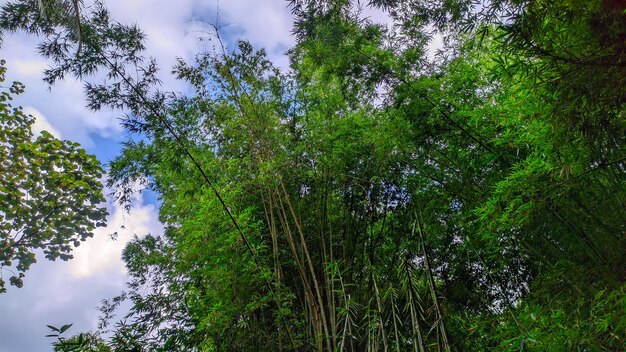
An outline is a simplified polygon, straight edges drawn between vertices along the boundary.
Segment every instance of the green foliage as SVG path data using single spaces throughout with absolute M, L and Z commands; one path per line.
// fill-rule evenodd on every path
M 45 130 L 36 139 L 31 130 L 35 118 L 27 115 L 19 108 L 13 108 L 10 103 L 14 95 L 22 93 L 25 88 L 20 82 L 13 82 L 9 90 L 0 94 L 0 154 L 4 156 L 0 164 L 0 269 L 3 275 L 8 272 L 12 274 L 9 280 L 12 285 L 22 287 L 25 273 L 36 260 L 35 251 L 41 249 L 48 260 L 60 259 L 67 260 L 72 258 L 71 250 L 92 235 L 95 227 L 104 226 L 107 213 L 100 205 L 104 200 L 100 179 L 103 173 L 101 166 L 94 156 L 88 155 L 77 143 L 57 139 Z M 0 65 L 0 82 L 4 82 L 6 69 Z M 5 281 L 0 278 L 0 291 L 5 291 Z
M 57 338 L 53 344 L 55 352 L 110 352 L 111 350 L 102 339 L 95 335 L 86 333 L 82 333 L 68 338 L 62 335 L 65 333 L 71 328 L 72 324 L 66 324 L 60 327 L 49 325 L 46 326 L 51 330 L 51 333 L 45 337 Z
M 87 86 L 90 107 L 110 106 L 131 111 L 123 122 L 128 131 L 142 135 L 141 142 L 127 142 L 121 155 L 111 163 L 110 185 L 117 188 L 119 201 L 127 202 L 138 180 L 159 194 L 165 234 L 134 239 L 123 253 L 130 277 L 127 290 L 103 305 L 102 331 L 111 332 L 110 347 L 122 350 L 325 350 L 329 351 L 572 350 L 621 350 L 624 342 L 624 213 L 626 194 L 624 94 L 624 7 L 613 1 L 487 1 L 372 1 L 372 5 L 388 14 L 394 25 L 387 27 L 363 19 L 357 1 L 289 1 L 295 17 L 296 46 L 290 50 L 291 72 L 282 72 L 244 40 L 231 51 L 221 41 L 222 53 L 202 53 L 191 63 L 180 61 L 173 72 L 194 88 L 190 95 L 158 93 L 154 88 L 156 65 L 140 57 L 143 37 L 139 30 L 112 22 L 102 6 L 84 19 L 83 58 L 56 50 L 59 38 L 49 39 L 42 52 L 60 66 L 47 72 L 50 83 L 68 73 L 80 76 L 104 68 L 114 83 Z M 435 33 L 446 38 L 444 52 L 428 58 L 425 45 Z M 127 300 L 133 304 L 130 313 L 109 331 L 116 307 Z M 136 76 L 126 70 L 135 65 L 142 67 Z

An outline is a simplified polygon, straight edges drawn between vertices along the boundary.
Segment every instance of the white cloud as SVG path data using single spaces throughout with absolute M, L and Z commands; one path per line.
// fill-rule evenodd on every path
M 13 104 L 28 107 L 35 117 L 41 116 L 46 118 L 38 122 L 43 129 L 55 131 L 60 135 L 78 142 L 88 147 L 94 146 L 90 135 L 94 133 L 104 137 L 119 136 L 122 130 L 118 121 L 119 113 L 113 113 L 106 111 L 95 113 L 86 110 L 82 83 L 72 79 L 67 79 L 56 83 L 51 89 L 41 81 L 43 70 L 47 65 L 36 52 L 37 39 L 21 33 L 16 34 L 4 36 L 2 49 L 3 56 L 7 61 L 7 82 L 20 81 L 26 85 L 26 92 L 16 97 Z
M 393 20 L 389 14 L 383 10 L 370 5 L 362 6 L 359 8 L 355 5 L 353 5 L 352 10 L 357 11 L 360 9 L 360 19 L 367 19 L 372 22 L 378 24 L 389 27 L 393 27 Z
M 97 319 L 100 314 L 96 308 L 101 300 L 117 295 L 125 288 L 126 276 L 121 257 L 122 250 L 134 233 L 140 236 L 150 233 L 155 234 L 162 234 L 162 226 L 158 221 L 155 206 L 151 204 L 146 204 L 137 196 L 131 214 L 125 214 L 123 208 L 111 202 L 107 203 L 110 214 L 107 227 L 95 231 L 95 235 L 73 251 L 74 260 L 52 262 L 45 260 L 40 250 L 37 254 L 38 260 L 26 274 L 23 288 L 9 287 L 7 293 L 0 295 L 0 316 L 12 317 L 10 323 L 0 321 L 0 352 L 29 351 L 49 351 L 51 339 L 44 336 L 50 332 L 45 325 L 50 324 L 58 326 L 68 323 L 75 323 L 69 334 L 97 329 Z M 110 240 L 108 234 L 116 230 L 119 234 L 117 241 Z M 123 223 L 126 229 L 120 228 Z
M 438 51 L 443 49 L 444 47 L 444 39 L 443 35 L 439 33 L 435 33 L 435 34 L 430 42 L 428 43 L 427 48 L 427 53 L 428 57 L 431 61 L 434 60 Z
M 197 2 L 193 0 L 163 1 L 156 2 L 152 0 L 108 0 L 106 5 L 115 20 L 121 23 L 130 24 L 136 24 L 146 35 L 146 54 L 156 59 L 161 71 L 158 75 L 163 83 L 163 90 L 179 90 L 183 86 L 169 74 L 178 57 L 189 59 L 194 54 L 197 44 L 194 38 L 187 35 L 188 28 L 192 25 L 189 21 L 192 17 L 192 13 Z
M 8 79 L 20 81 L 26 84 L 27 92 L 16 99 L 17 104 L 34 107 L 46 118 L 50 126 L 64 136 L 79 142 L 89 148 L 96 147 L 91 136 L 96 134 L 104 138 L 120 139 L 123 131 L 119 124 L 120 112 L 114 111 L 91 112 L 86 109 L 82 83 L 70 78 L 56 83 L 50 90 L 41 82 L 42 72 L 50 64 L 39 56 L 36 49 L 39 39 L 21 32 L 4 36 L 2 52 L 8 63 Z M 197 40 L 198 23 L 192 20 L 199 19 L 214 23 L 218 7 L 216 1 L 183 0 L 175 1 L 131 0 L 108 0 L 105 5 L 111 10 L 113 19 L 126 24 L 136 23 L 147 35 L 146 46 L 148 55 L 156 58 L 162 70 L 159 74 L 164 89 L 177 91 L 183 89 L 184 85 L 173 78 L 169 73 L 178 56 L 190 60 L 202 45 Z M 248 39 L 256 46 L 266 48 L 272 60 L 284 68 L 288 67 L 288 59 L 282 54 L 293 42 L 291 35 L 292 17 L 284 1 L 268 0 L 249 1 L 245 0 L 219 1 L 220 24 L 230 24 L 223 29 L 229 33 L 224 40 Z
M 265 48 L 272 61 L 281 68 L 288 68 L 288 58 L 284 55 L 284 51 L 295 43 L 294 39 L 291 34 L 293 27 L 293 17 L 290 11 L 287 7 L 287 1 L 265 0 L 258 0 L 256 1 L 223 1 L 219 3 L 220 11 L 220 25 L 225 25 L 232 26 L 240 30 L 239 39 L 246 39 L 259 48 Z
M 32 126 L 32 130 L 35 137 L 45 130 L 57 138 L 61 138 L 61 133 L 49 123 L 45 116 L 41 112 L 35 108 L 31 106 L 27 106 L 22 109 L 25 113 L 34 117 L 35 117 L 35 121 Z
M 130 214 L 117 204 L 110 204 L 111 212 L 107 220 L 108 226 L 94 230 L 94 237 L 84 242 L 73 251 L 74 258 L 68 264 L 68 272 L 76 278 L 88 278 L 96 274 L 107 271 L 113 274 L 125 274 L 125 269 L 121 257 L 122 251 L 127 243 L 132 239 L 133 235 L 142 236 L 150 233 L 155 235 L 162 233 L 162 226 L 158 220 L 158 212 L 153 204 L 143 204 L 140 198 L 134 200 L 135 205 Z M 117 234 L 115 241 L 110 237 L 113 232 Z
M 28 58 L 30 59 L 21 60 L 14 62 L 14 68 L 16 72 L 19 76 L 34 77 L 34 78 L 39 77 L 44 70 L 49 67 L 45 60 L 41 59 L 34 59 Z

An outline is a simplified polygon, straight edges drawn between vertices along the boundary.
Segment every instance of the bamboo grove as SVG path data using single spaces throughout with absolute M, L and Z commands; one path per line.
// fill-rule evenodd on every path
M 103 304 L 100 331 L 76 336 L 56 345 L 57 350 L 76 348 L 123 351 L 512 351 L 621 350 L 625 339 L 625 163 L 626 21 L 624 4 L 619 1 L 463 1 L 378 0 L 365 4 L 343 0 L 294 0 L 285 4 L 294 12 L 296 45 L 289 50 L 290 69 L 278 69 L 263 51 L 242 40 L 227 46 L 216 25 L 213 49 L 197 55 L 195 62 L 180 61 L 173 71 L 194 93 L 166 93 L 156 89 L 156 64 L 140 56 L 144 38 L 139 29 L 115 23 L 101 5 L 82 17 L 80 39 L 73 28 L 50 16 L 47 22 L 38 17 L 33 1 L 5 8 L 0 23 L 6 31 L 25 29 L 44 35 L 43 27 L 65 28 L 65 36 L 46 36 L 40 51 L 57 66 L 45 73 L 49 84 L 69 73 L 83 78 L 99 69 L 109 73 L 107 84 L 86 83 L 89 107 L 109 106 L 127 111 L 123 123 L 132 137 L 109 167 L 110 184 L 125 203 L 139 182 L 158 194 L 165 233 L 139 236 L 126 246 L 123 257 L 129 272 L 128 290 Z M 126 300 L 133 305 L 127 317 L 114 324 L 116 307 Z M 370 8 L 386 16 L 388 24 L 377 24 L 364 14 Z M 433 37 L 444 39 L 438 53 L 427 48 Z M 80 42 L 80 56 L 59 41 Z

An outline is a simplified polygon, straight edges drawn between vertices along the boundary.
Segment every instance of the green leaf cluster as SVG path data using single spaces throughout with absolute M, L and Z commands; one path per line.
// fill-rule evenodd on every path
M 0 185 L 0 272 L 4 275 L 10 272 L 9 283 L 22 288 L 25 273 L 36 260 L 35 251 L 42 250 L 46 259 L 53 260 L 58 259 L 67 260 L 72 258 L 71 251 L 83 241 L 92 236 L 95 228 L 105 225 L 107 210 L 100 205 L 104 200 L 101 181 L 103 170 L 94 156 L 90 155 L 75 142 L 57 139 L 45 130 L 38 136 L 33 136 L 32 127 L 36 119 L 22 111 L 21 107 L 14 108 L 10 103 L 14 96 L 24 91 L 24 86 L 18 82 L 13 82 L 9 89 L 0 93 Z M 0 82 L 4 82 L 6 70 L 3 60 L 0 67 Z M 0 276 L 0 291 L 6 291 L 4 280 Z

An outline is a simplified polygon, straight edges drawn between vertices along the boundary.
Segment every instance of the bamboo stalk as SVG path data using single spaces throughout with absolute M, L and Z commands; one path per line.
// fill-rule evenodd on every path
M 388 345 L 386 333 L 384 328 L 384 324 L 383 311 L 380 296 L 375 277 L 372 271 L 371 276 L 375 291 L 375 295 L 378 308 L 378 312 L 380 321 L 381 332 L 382 336 L 382 340 L 384 348 L 384 351 L 387 352 L 388 350 Z
M 417 227 L 423 252 L 424 258 L 424 262 L 426 269 L 429 285 L 437 316 L 439 324 L 444 351 L 450 351 L 450 347 L 445 327 L 444 320 L 442 312 L 438 298 L 436 292 L 436 288 L 428 255 L 425 241 L 421 223 L 419 221 L 416 214 L 416 218 L 414 224 L 414 230 L 417 224 Z
M 418 311 L 415 302 L 416 298 L 413 290 L 414 286 L 410 270 L 410 264 L 407 259 L 404 265 L 408 282 L 407 289 L 409 297 L 409 306 L 411 314 L 412 327 L 413 333 L 413 341 L 417 340 L 417 344 L 413 343 L 415 352 L 425 352 L 424 343 L 421 330 L 419 323 Z
M 326 336 L 330 336 L 327 319 L 323 306 L 323 302 L 318 282 L 313 264 L 304 235 L 300 222 L 291 203 L 289 195 L 284 184 L 282 181 L 279 181 L 288 207 L 291 213 L 295 225 L 300 237 L 301 243 L 310 272 L 312 277 L 313 285 L 319 304 L 320 312 L 322 323 L 322 327 Z M 330 339 L 326 339 L 328 351 L 332 351 L 333 350 Z

